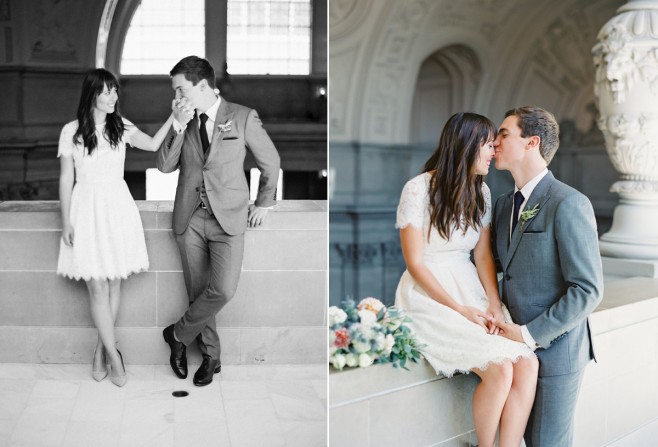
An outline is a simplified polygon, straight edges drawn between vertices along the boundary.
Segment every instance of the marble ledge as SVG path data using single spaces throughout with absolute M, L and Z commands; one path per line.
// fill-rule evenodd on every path
M 330 368 L 330 408 L 340 407 L 436 381 L 447 380 L 444 376 L 436 374 L 427 361 L 423 360 L 418 364 L 408 364 L 409 372 L 387 364 L 375 365 L 368 368 L 350 368 L 340 371 Z M 595 337 L 607 333 L 643 323 L 649 320 L 658 320 L 658 279 L 644 278 L 627 278 L 606 284 L 604 300 L 590 318 L 592 332 Z M 454 376 L 464 381 L 478 380 L 471 374 Z
M 263 226 L 256 229 L 247 229 L 247 231 L 268 231 L 309 229 L 326 230 L 328 205 L 326 200 L 284 200 L 277 203 Z M 60 206 L 58 201 L 8 201 L 0 203 L 0 230 L 61 230 Z M 138 200 L 136 204 L 140 212 L 143 224 L 145 230 L 170 230 L 173 210 L 173 201 L 146 201 Z

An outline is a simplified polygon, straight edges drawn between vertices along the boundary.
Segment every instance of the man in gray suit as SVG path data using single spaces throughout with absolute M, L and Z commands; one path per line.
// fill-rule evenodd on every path
M 559 127 L 552 114 L 537 107 L 522 107 L 508 111 L 494 143 L 496 169 L 510 171 L 515 182 L 515 189 L 497 199 L 493 208 L 492 245 L 502 268 L 501 296 L 516 324 L 497 323 L 505 337 L 528 344 L 539 357 L 539 374 L 536 398 L 524 436 L 527 447 L 564 447 L 572 445 L 574 411 L 585 367 L 594 356 L 588 317 L 601 301 L 603 290 L 602 270 L 595 219 L 591 203 L 582 193 L 556 180 L 547 167 L 559 146 Z
M 185 282 L 190 304 L 184 315 L 175 323 L 164 329 L 163 335 L 171 350 L 170 365 L 179 378 L 187 378 L 186 346 L 196 339 L 203 356 L 203 362 L 194 377 L 194 385 L 201 386 L 212 383 L 213 375 L 221 370 L 220 344 L 215 321 L 216 314 L 234 295 L 238 284 L 243 258 L 244 235 L 247 225 L 254 227 L 261 225 L 269 209 L 274 205 L 280 162 L 277 151 L 262 125 L 255 110 L 226 101 L 215 89 L 215 72 L 207 60 L 190 55 L 178 62 L 170 72 L 175 98 L 172 108 L 175 120 L 157 154 L 157 165 L 159 170 L 166 173 L 180 169 L 173 214 L 173 229 L 180 251 Z M 251 152 L 261 173 L 258 195 L 254 205 L 249 206 L 249 188 L 244 172 L 244 162 L 247 150 Z

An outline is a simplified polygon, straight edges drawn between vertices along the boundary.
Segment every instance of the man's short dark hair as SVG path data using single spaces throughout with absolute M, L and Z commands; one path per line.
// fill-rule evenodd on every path
M 505 117 L 514 116 L 518 117 L 518 125 L 521 130 L 521 136 L 525 138 L 536 135 L 540 137 L 540 152 L 545 161 L 549 164 L 556 152 L 559 146 L 559 126 L 555 119 L 554 115 L 547 111 L 538 107 L 530 106 L 525 106 L 512 109 L 506 112 Z
M 209 86 L 213 89 L 216 87 L 215 82 L 215 72 L 208 60 L 195 56 L 189 56 L 182 59 L 174 66 L 170 72 L 170 76 L 172 77 L 179 74 L 183 74 L 186 80 L 191 81 L 194 86 L 203 79 L 206 79 Z

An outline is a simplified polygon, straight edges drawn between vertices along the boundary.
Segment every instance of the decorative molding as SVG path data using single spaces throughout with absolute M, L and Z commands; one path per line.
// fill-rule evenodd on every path
M 75 0 L 40 0 L 26 3 L 31 6 L 30 15 L 33 19 L 30 24 L 30 48 L 32 60 L 57 61 L 74 62 L 78 60 L 75 31 L 79 29 L 79 16 L 73 13 L 79 6 Z
M 11 19 L 11 15 L 10 0 L 0 0 L 0 21 L 10 21 Z
M 436 8 L 440 3 L 429 0 L 414 0 L 416 1 L 397 2 L 389 15 L 390 20 L 384 25 L 381 35 L 382 39 L 375 50 L 375 57 L 367 73 L 368 77 L 364 107 L 362 111 L 364 120 L 362 123 L 363 139 L 367 141 L 381 141 L 386 140 L 396 142 L 399 138 L 399 128 L 407 126 L 401 124 L 402 116 L 400 116 L 402 106 L 401 101 L 406 100 L 399 92 L 408 90 L 401 84 L 407 81 L 408 73 L 416 68 L 410 66 L 410 56 L 414 53 L 413 44 L 417 37 L 423 33 L 422 23 L 430 14 L 432 8 Z
M 652 179 L 640 177 L 639 176 L 634 180 L 624 180 L 615 182 L 611 187 L 609 191 L 623 194 L 624 193 L 643 193 L 658 194 L 658 179 L 654 178 Z M 628 177 L 629 179 L 637 176 L 621 176 L 623 178 Z
M 372 9 L 371 4 L 371 0 L 329 0 L 329 21 L 330 27 L 329 31 L 332 41 L 344 37 L 359 27 L 368 16 L 368 12 Z

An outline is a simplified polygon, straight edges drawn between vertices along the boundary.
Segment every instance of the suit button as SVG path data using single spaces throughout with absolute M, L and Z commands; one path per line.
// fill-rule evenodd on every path
M 511 276 L 508 274 L 506 274 L 504 278 L 507 282 L 508 281 L 511 279 Z

